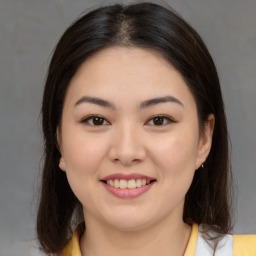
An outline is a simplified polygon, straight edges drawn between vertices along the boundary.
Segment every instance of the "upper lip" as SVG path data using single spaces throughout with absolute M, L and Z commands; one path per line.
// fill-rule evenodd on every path
M 115 173 L 117 174 L 112 174 L 104 177 L 104 178 L 101 179 L 102 181 L 109 180 L 121 179 L 125 180 L 138 179 L 145 179 L 149 181 L 156 180 L 155 178 L 141 174 L 137 173 L 126 174 L 122 173 Z

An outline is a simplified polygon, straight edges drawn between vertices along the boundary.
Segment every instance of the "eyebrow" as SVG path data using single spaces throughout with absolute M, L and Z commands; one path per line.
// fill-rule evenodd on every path
M 154 98 L 141 102 L 139 109 L 143 109 L 162 103 L 168 103 L 166 102 L 176 103 L 184 107 L 183 103 L 178 99 L 172 96 L 163 96 L 165 97 L 160 97 Z M 101 98 L 84 96 L 78 100 L 75 104 L 75 107 L 83 103 L 90 103 L 98 105 L 104 107 L 110 108 L 114 110 L 116 110 L 116 108 L 114 104 Z
M 100 98 L 84 96 L 78 100 L 75 104 L 75 106 L 80 105 L 82 103 L 90 103 L 98 105 L 103 107 L 107 107 L 115 110 L 117 108 L 114 105 L 114 104 Z
M 178 99 L 172 96 L 163 96 L 165 97 L 161 97 L 150 99 L 145 101 L 140 104 L 140 109 L 142 109 L 148 107 L 153 106 L 160 103 L 165 103 L 167 102 L 176 103 L 184 107 L 183 103 Z

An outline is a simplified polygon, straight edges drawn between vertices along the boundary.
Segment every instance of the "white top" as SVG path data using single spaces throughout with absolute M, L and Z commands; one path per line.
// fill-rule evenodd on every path
M 224 235 L 220 241 L 219 241 L 214 255 L 217 256 L 232 256 L 233 254 L 233 236 L 231 235 Z M 208 241 L 208 243 L 203 239 L 202 232 L 202 225 L 199 225 L 198 239 L 197 242 L 196 251 L 195 256 L 212 256 L 213 254 L 213 250 L 211 246 L 214 243 L 210 244 L 212 243 Z

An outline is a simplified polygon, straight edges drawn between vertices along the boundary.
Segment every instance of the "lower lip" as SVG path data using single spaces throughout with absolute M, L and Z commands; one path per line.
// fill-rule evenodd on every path
M 111 186 L 103 182 L 102 183 L 107 190 L 108 191 L 115 196 L 119 198 L 128 199 L 132 199 L 138 197 L 146 192 L 153 186 L 155 182 L 151 182 L 150 184 L 140 187 L 132 189 L 122 189 Z

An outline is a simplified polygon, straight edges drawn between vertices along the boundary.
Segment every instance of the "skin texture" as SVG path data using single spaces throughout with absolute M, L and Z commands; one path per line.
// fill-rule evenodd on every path
M 83 255 L 132 255 L 156 255 L 160 253 L 164 255 L 183 255 L 188 241 L 191 228 L 183 222 L 182 218 L 184 199 L 192 181 L 194 173 L 206 159 L 210 149 L 214 122 L 214 118 L 211 114 L 203 132 L 199 132 L 196 104 L 194 98 L 179 72 L 159 55 L 152 51 L 137 48 L 113 47 L 101 51 L 86 60 L 80 67 L 72 79 L 65 98 L 61 126 L 58 130 L 58 139 L 62 157 L 60 167 L 66 174 L 71 187 L 83 206 L 86 226 L 86 231 L 81 240 L 81 248 Z M 104 177 L 115 173 L 137 173 L 152 177 L 157 180 L 148 191 L 140 196 L 132 199 L 126 199 L 118 198 L 107 191 L 100 180 Z M 179 100 L 182 104 L 175 102 L 167 102 L 140 109 L 140 103 L 153 98 L 171 96 Z M 84 96 L 101 98 L 114 104 L 115 109 L 100 106 L 96 104 L 85 102 L 76 103 Z M 102 116 L 101 125 L 94 125 L 92 119 L 85 121 L 86 117 L 96 114 Z M 166 116 L 163 120 L 163 124 L 159 125 L 152 117 L 160 114 Z

